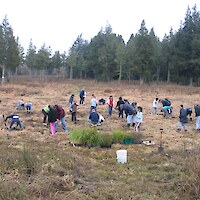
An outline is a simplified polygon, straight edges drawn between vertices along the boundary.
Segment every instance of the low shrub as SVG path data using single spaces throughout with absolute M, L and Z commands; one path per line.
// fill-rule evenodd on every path
M 101 134 L 101 137 L 102 141 L 100 145 L 102 148 L 110 148 L 112 144 L 112 140 L 113 138 L 112 134 Z
M 101 136 L 99 132 L 98 132 L 96 128 L 83 128 L 81 129 L 73 129 L 70 134 L 70 141 L 73 143 L 89 146 L 91 147 L 92 146 L 100 146 L 100 145 L 102 142 Z
M 134 138 L 132 137 L 123 131 L 121 130 L 114 130 L 112 133 L 113 138 L 112 136 L 112 142 L 115 143 L 124 143 L 124 140 L 128 138 Z

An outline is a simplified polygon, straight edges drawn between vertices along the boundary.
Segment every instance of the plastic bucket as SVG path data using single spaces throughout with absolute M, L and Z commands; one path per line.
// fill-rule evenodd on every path
M 127 162 L 127 150 L 118 150 L 116 151 L 118 163 L 122 163 L 123 164 Z

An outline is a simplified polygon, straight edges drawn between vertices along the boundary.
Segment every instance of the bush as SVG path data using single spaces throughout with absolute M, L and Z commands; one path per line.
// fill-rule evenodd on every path
M 99 132 L 98 132 L 96 128 L 84 128 L 80 129 L 75 129 L 71 131 L 70 136 L 70 141 L 73 143 L 89 146 L 100 146 L 100 145 L 102 142 L 101 136 Z
M 110 148 L 112 144 L 112 142 L 113 136 L 110 134 L 101 134 L 101 137 L 102 141 L 100 145 L 100 146 L 104 148 L 105 147 L 106 148 Z
M 132 138 L 133 140 L 133 137 L 132 137 L 123 131 L 119 130 L 116 130 L 112 132 L 113 137 L 112 140 L 113 143 L 124 143 L 124 140 L 128 138 Z

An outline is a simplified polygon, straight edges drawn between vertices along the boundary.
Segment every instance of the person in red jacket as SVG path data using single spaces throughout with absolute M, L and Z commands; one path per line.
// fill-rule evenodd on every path
M 64 132 L 67 132 L 67 130 L 65 118 L 65 112 L 61 105 L 55 105 L 54 107 L 57 113 L 57 119 L 61 121 L 62 125 L 62 130 L 63 128 Z M 56 123 L 56 131 L 58 128 L 58 123 Z
M 107 101 L 108 107 L 108 111 L 110 117 L 112 114 L 112 110 L 114 105 L 113 96 L 111 95 Z

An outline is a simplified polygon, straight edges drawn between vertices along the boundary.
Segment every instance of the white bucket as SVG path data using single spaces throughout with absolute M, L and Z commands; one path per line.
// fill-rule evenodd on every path
M 127 162 L 127 150 L 118 150 L 116 151 L 117 157 L 118 162 L 123 164 Z

